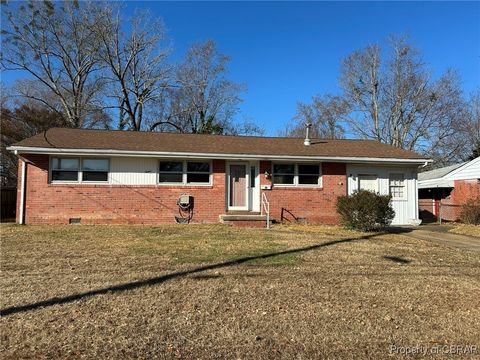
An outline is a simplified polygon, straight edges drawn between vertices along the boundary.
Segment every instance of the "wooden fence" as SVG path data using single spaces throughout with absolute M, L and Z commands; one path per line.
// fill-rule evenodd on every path
M 14 187 L 4 187 L 0 189 L 1 199 L 1 214 L 0 219 L 2 222 L 11 221 L 15 221 L 16 211 L 16 201 L 17 189 Z
M 450 221 L 457 221 L 460 215 L 463 205 L 457 204 L 453 204 L 443 200 L 423 199 L 418 199 L 419 208 L 419 212 L 420 218 L 424 223 L 433 222 L 437 222 L 442 223 L 443 220 Z

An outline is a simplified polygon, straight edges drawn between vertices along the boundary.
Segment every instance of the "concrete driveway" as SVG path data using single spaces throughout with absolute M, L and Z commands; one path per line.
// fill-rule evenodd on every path
M 440 244 L 456 248 L 474 251 L 480 251 L 480 238 L 451 233 L 447 232 L 453 227 L 446 225 L 436 225 L 422 225 L 411 229 L 412 231 L 405 235 L 415 238 L 434 242 Z

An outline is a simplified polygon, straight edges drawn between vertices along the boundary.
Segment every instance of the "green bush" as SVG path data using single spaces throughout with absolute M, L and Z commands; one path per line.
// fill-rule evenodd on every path
M 364 231 L 378 230 L 390 224 L 394 217 L 395 213 L 390 203 L 391 197 L 388 195 L 379 195 L 366 190 L 360 190 L 355 192 L 350 196 L 343 196 L 339 197 L 336 205 L 337 211 L 340 215 L 342 223 L 348 227 Z
M 460 216 L 460 220 L 464 223 L 469 224 L 480 225 L 480 196 L 476 198 L 468 200 L 462 207 L 462 210 Z

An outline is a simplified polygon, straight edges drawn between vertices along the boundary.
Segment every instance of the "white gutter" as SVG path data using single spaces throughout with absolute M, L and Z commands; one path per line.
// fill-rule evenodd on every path
M 372 163 L 403 164 L 420 165 L 433 160 L 419 159 L 385 158 L 363 157 L 305 156 L 276 155 L 260 154 L 242 154 L 208 153 L 182 152 L 166 152 L 144 151 L 118 150 L 106 149 L 107 150 L 95 149 L 73 149 L 51 148 L 11 146 L 6 149 L 18 153 L 41 154 L 56 155 L 54 154 L 83 156 L 84 155 L 109 156 L 140 157 L 176 157 L 202 159 L 223 159 L 244 160 L 249 159 L 279 161 L 285 160 L 298 161 L 324 161 L 339 162 Z
M 24 224 L 24 213 L 25 193 L 25 189 L 26 185 L 25 183 L 26 167 L 26 163 L 24 160 L 20 160 L 22 164 L 21 171 L 21 191 L 20 195 L 19 214 L 19 224 Z

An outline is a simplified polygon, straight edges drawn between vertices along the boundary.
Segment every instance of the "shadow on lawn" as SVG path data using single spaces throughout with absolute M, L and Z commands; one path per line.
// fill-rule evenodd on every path
M 310 251 L 334 245 L 356 241 L 365 240 L 385 234 L 385 232 L 381 232 L 358 237 L 335 240 L 310 246 L 255 256 L 251 256 L 214 264 L 198 267 L 190 270 L 180 271 L 144 280 L 121 284 L 62 297 L 55 297 L 47 300 L 35 302 L 30 304 L 10 307 L 0 310 L 0 316 L 4 316 L 19 313 L 25 312 L 45 307 L 69 303 L 93 296 L 126 291 L 148 286 L 156 285 L 174 279 L 211 270 L 239 265 L 254 260 L 270 258 L 283 255 Z M 403 232 L 409 232 L 411 229 L 403 229 Z M 210 275 L 202 275 L 205 277 Z
M 392 261 L 396 263 L 403 264 L 407 264 L 411 262 L 413 260 L 409 260 L 401 257 L 395 256 L 383 256 L 384 259 Z

